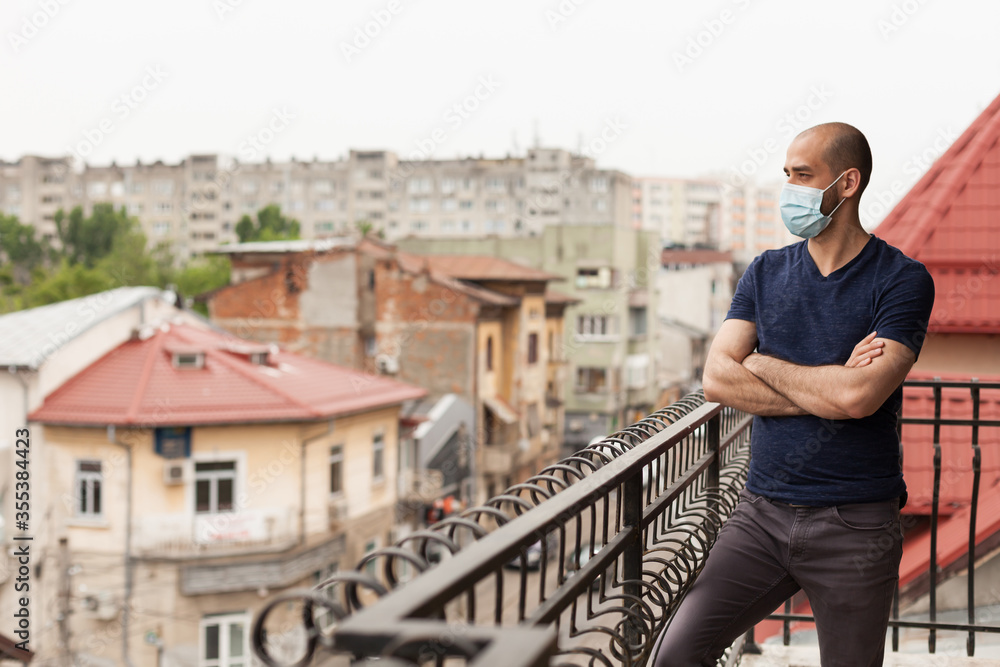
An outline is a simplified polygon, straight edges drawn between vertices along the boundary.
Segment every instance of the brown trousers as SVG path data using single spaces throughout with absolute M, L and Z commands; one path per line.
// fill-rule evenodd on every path
M 723 527 L 703 569 L 669 625 L 658 639 L 651 663 L 654 667 L 695 667 L 715 665 L 720 655 L 743 633 L 775 610 L 798 590 L 805 590 L 815 617 L 823 667 L 874 667 L 882 665 L 887 624 L 902 551 L 898 499 L 876 503 L 843 505 L 835 507 L 799 507 L 780 503 L 743 489 L 738 507 Z

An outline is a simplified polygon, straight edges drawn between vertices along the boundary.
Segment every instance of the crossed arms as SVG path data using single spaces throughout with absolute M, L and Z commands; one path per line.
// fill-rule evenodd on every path
M 723 324 L 714 340 L 707 359 L 703 381 L 704 392 L 707 400 L 724 404 L 760 416 L 787 416 L 811 414 L 826 419 L 856 419 L 872 415 L 902 382 L 915 361 L 915 353 L 903 344 L 887 339 L 876 338 L 877 332 L 872 332 L 856 345 L 846 365 L 802 366 L 754 352 L 758 342 L 755 324 L 745 320 L 727 319 Z

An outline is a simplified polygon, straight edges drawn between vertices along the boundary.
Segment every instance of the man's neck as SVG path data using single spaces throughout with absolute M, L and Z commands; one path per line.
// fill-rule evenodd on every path
M 807 246 L 810 254 L 818 269 L 823 276 L 827 276 L 844 266 L 860 253 L 870 238 L 870 234 L 864 230 L 857 218 L 835 221 L 820 235 L 809 240 Z

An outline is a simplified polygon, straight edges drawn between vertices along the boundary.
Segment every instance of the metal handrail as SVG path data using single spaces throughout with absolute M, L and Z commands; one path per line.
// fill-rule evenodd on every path
M 749 417 L 693 394 L 551 466 L 488 501 L 366 556 L 354 571 L 334 575 L 313 589 L 283 594 L 258 614 L 253 629 L 253 651 L 267 665 L 309 665 L 320 653 L 345 653 L 360 658 L 377 656 L 416 665 L 429 656 L 440 665 L 446 656 L 459 657 L 478 667 L 547 664 L 555 654 L 564 665 L 581 656 L 592 664 L 644 664 L 654 640 L 698 573 L 721 525 L 735 506 L 749 461 Z M 302 604 L 303 655 L 281 661 L 270 654 L 267 629 L 269 617 L 291 600 Z M 567 555 L 580 553 L 585 544 L 596 545 L 592 558 L 567 572 Z M 528 548 L 540 543 L 541 553 L 538 576 L 526 572 Z M 430 566 L 432 543 L 451 553 L 445 564 Z M 516 579 L 516 611 L 504 603 L 505 585 Z M 404 561 L 420 574 L 399 585 Z M 317 617 L 325 612 L 337 620 L 334 628 L 321 628 Z M 605 646 L 592 647 L 594 635 L 606 636 Z M 512 561 L 520 567 L 518 573 L 503 572 Z M 461 627 L 462 642 L 454 641 L 453 627 Z M 382 576 L 377 578 L 363 570 L 374 565 Z M 517 656 L 501 649 L 517 645 Z M 494 605 L 482 604 L 492 593 Z
M 982 454 L 980 442 L 980 428 L 1000 428 L 1000 421 L 981 418 L 982 390 L 1000 390 L 1000 382 L 980 382 L 974 378 L 967 381 L 946 381 L 936 378 L 932 380 L 907 380 L 904 384 L 904 391 L 909 388 L 931 388 L 934 402 L 934 418 L 910 417 L 901 413 L 897 423 L 901 438 L 901 453 L 905 453 L 906 442 L 902 437 L 902 428 L 906 425 L 933 425 L 933 464 L 934 470 L 930 524 L 930 545 L 927 575 L 928 621 L 900 619 L 900 592 L 897 584 L 889 623 L 892 651 L 899 651 L 900 628 L 928 629 L 928 652 L 934 654 L 937 650 L 937 632 L 942 631 L 966 632 L 966 654 L 971 657 L 975 655 L 975 633 L 1000 633 L 1000 626 L 976 622 L 976 596 L 975 577 L 977 552 L 976 530 L 982 468 Z M 945 623 L 937 620 L 937 588 L 941 569 L 938 564 L 938 552 L 937 545 L 942 467 L 941 427 L 970 427 L 970 469 L 973 476 L 969 504 L 969 534 L 965 565 L 967 576 L 967 623 Z M 967 391 L 971 404 L 971 419 L 942 418 L 943 393 L 946 389 Z M 783 621 L 783 645 L 789 646 L 792 622 L 815 622 L 813 615 L 793 613 L 789 600 L 783 613 L 772 614 L 768 619 Z

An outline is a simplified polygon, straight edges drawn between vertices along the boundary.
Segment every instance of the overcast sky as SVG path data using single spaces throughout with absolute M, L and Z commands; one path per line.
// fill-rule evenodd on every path
M 875 156 L 875 176 L 866 196 L 869 217 L 882 218 L 876 200 L 894 201 L 893 182 L 909 187 L 933 156 L 954 139 L 1000 91 L 1000 3 L 995 0 L 841 0 L 837 2 L 774 0 L 713 0 L 698 2 L 639 0 L 376 0 L 372 1 L 266 0 L 4 0 L 0 9 L 3 138 L 0 159 L 13 160 L 23 154 L 80 155 L 92 163 L 176 160 L 196 151 L 247 157 L 336 159 L 352 148 L 394 150 L 406 159 L 419 150 L 436 156 L 520 154 L 533 143 L 576 150 L 584 146 L 601 165 L 639 175 L 697 176 L 715 172 L 738 184 L 746 173 L 765 181 L 780 180 L 785 148 L 794 132 L 819 122 L 838 120 L 854 124 L 867 134 Z

